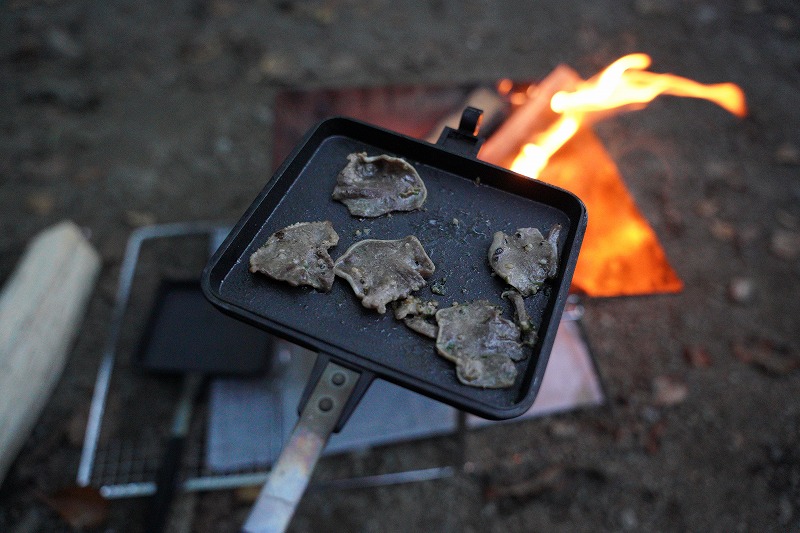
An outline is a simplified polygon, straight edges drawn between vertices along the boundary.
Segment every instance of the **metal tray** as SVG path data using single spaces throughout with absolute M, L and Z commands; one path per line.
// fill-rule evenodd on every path
M 437 146 L 347 118 L 326 119 L 309 132 L 262 191 L 209 262 L 203 274 L 202 287 L 209 300 L 225 312 L 320 353 L 305 399 L 329 360 L 360 373 L 360 378 L 337 427 L 341 427 L 371 382 L 376 376 L 487 419 L 507 419 L 523 414 L 533 403 L 543 376 L 566 298 L 587 220 L 584 204 L 569 192 L 474 159 L 479 145 L 473 134 L 478 120 L 463 120 L 458 130 L 446 129 Z M 330 293 L 321 293 L 307 287 L 294 287 L 248 272 L 248 258 L 275 231 L 296 222 L 330 220 L 340 237 L 339 244 L 329 252 L 335 258 L 362 238 L 393 239 L 415 234 L 436 265 L 436 272 L 418 296 L 440 300 L 440 308 L 458 302 L 485 299 L 505 307 L 507 317 L 513 316 L 510 305 L 501 298 L 505 282 L 492 275 L 486 256 L 494 231 L 512 232 L 521 227 L 538 227 L 545 235 L 554 224 L 561 224 L 559 273 L 539 293 L 526 299 L 526 305 L 540 337 L 529 358 L 518 364 L 519 375 L 513 388 L 495 390 L 471 388 L 458 382 L 453 364 L 437 355 L 433 341 L 414 332 L 392 316 L 365 309 L 344 280 L 337 279 Z M 331 193 L 348 154 L 362 151 L 370 155 L 387 154 L 404 158 L 416 168 L 428 188 L 428 198 L 422 210 L 370 219 L 353 218 L 344 205 L 331 199 Z M 444 295 L 431 294 L 432 285 L 443 288 Z
M 255 376 L 266 372 L 271 359 L 273 337 L 262 331 L 221 313 L 203 297 L 199 280 L 163 279 L 160 284 L 154 305 L 139 346 L 131 362 L 142 371 L 160 374 L 179 374 L 192 372 L 220 376 Z M 234 358 L 229 357 L 232 352 L 238 355 Z

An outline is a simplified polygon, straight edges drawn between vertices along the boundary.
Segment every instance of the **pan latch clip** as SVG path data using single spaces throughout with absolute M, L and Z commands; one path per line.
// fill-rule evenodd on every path
M 444 128 L 437 144 L 441 147 L 457 154 L 475 158 L 483 142 L 483 139 L 478 139 L 477 135 L 483 115 L 483 111 L 473 107 L 467 107 L 462 114 L 460 122 L 457 130 L 449 127 Z

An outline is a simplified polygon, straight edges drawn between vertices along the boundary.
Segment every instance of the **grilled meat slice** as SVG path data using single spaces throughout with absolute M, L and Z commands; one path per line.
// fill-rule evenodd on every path
M 518 290 L 524 298 L 536 293 L 546 279 L 555 277 L 558 269 L 558 253 L 557 244 L 560 232 L 561 226 L 556 224 L 551 229 L 547 239 L 543 237 L 539 230 L 535 228 L 520 228 L 511 236 L 499 231 L 495 233 L 488 251 L 488 258 L 491 268 L 510 285 Z
M 348 163 L 337 176 L 337 183 L 333 191 L 332 198 L 345 204 L 352 215 L 362 217 L 377 217 L 393 211 L 412 211 L 420 208 L 425 201 L 427 194 L 426 187 L 414 167 L 404 160 L 386 155 L 370 156 L 363 152 L 348 155 Z
M 336 260 L 334 270 L 335 274 L 347 280 L 364 307 L 375 309 L 382 314 L 386 312 L 386 304 L 405 297 L 426 285 L 426 279 L 432 275 L 435 270 L 435 265 L 428 256 L 419 240 L 412 235 L 399 240 L 383 240 L 369 239 L 360 241 L 352 245 L 341 257 Z
M 273 233 L 261 247 L 249 257 L 249 271 L 262 273 L 274 279 L 284 281 L 293 286 L 308 285 L 318 290 L 327 292 L 331 289 L 334 279 L 334 263 L 327 250 L 337 244 L 339 237 L 328 220 L 321 222 L 302 222 L 291 225 Z
M 500 316 L 501 309 L 485 300 L 480 300 L 439 310 L 435 315 L 439 328 L 436 344 L 437 352 L 443 357 L 455 363 L 458 380 L 467 385 L 485 388 L 504 388 L 513 386 L 517 371 L 513 362 L 522 360 L 526 355 L 521 342 L 521 332 L 516 324 Z

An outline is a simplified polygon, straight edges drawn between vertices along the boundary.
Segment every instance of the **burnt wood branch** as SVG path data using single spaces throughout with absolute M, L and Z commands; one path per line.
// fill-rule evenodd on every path
M 504 117 L 508 110 L 508 104 L 505 99 L 498 94 L 496 90 L 485 87 L 479 87 L 469 93 L 462 103 L 436 125 L 426 137 L 427 142 L 436 143 L 445 127 L 457 128 L 463 112 L 466 107 L 473 107 L 483 111 L 479 135 L 493 129 Z
M 508 118 L 483 145 L 479 154 L 479 159 L 503 167 L 508 168 L 524 145 L 531 142 L 533 136 L 545 130 L 556 121 L 559 115 L 550 109 L 550 102 L 554 94 L 562 90 L 572 90 L 582 80 L 572 68 L 560 64 L 537 86 L 531 97 L 511 114 Z

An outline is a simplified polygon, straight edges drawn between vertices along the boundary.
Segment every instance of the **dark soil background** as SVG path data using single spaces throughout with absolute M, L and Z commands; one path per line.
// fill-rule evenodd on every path
M 274 95 L 280 87 L 306 88 L 490 82 L 500 78 L 539 79 L 563 61 L 587 77 L 623 54 L 638 51 L 653 55 L 653 71 L 671 72 L 705 82 L 735 81 L 747 94 L 751 116 L 739 121 L 710 103 L 662 97 L 647 110 L 603 122 L 596 129 L 687 286 L 679 295 L 586 300 L 585 327 L 610 398 L 608 407 L 470 432 L 463 443 L 474 472 L 449 479 L 373 489 L 316 491 L 305 496 L 291 529 L 295 531 L 597 531 L 800 531 L 800 118 L 800 6 L 789 0 L 694 1 L 686 0 L 495 2 L 472 0 L 288 0 L 276 1 L 194 0 L 159 2 L 5 0 L 0 9 L 0 282 L 8 278 L 29 240 L 41 229 L 68 217 L 87 229 L 104 262 L 101 277 L 64 376 L 0 490 L 0 531 L 70 531 L 42 498 L 74 482 L 83 431 L 124 247 L 132 229 L 143 224 L 192 220 L 236 220 L 269 177 Z M 320 464 L 319 476 L 357 475 L 451 462 L 457 439 L 443 438 L 329 459 Z M 199 495 L 184 521 L 193 531 L 235 531 L 248 512 L 252 494 L 229 491 Z M 139 531 L 142 501 L 114 501 L 100 531 Z

